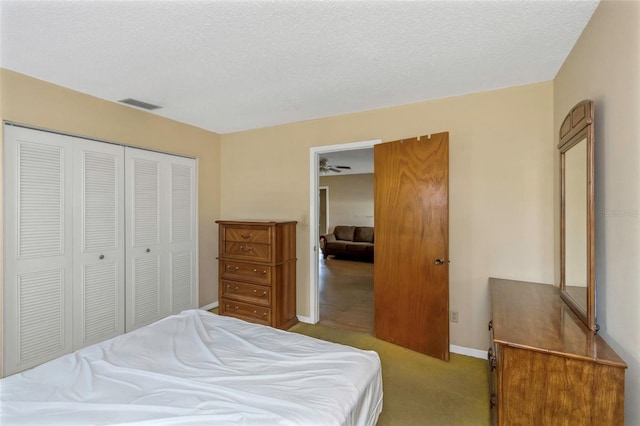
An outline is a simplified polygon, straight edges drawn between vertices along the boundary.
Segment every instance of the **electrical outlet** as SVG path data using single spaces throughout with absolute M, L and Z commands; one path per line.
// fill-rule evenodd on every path
M 450 322 L 457 323 L 458 323 L 458 312 L 456 311 L 450 311 Z

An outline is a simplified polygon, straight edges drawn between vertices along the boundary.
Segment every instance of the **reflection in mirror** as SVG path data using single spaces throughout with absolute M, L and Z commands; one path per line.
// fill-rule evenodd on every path
M 565 158 L 565 268 L 565 292 L 586 312 L 587 298 L 587 160 L 586 139 L 583 139 L 563 154 Z

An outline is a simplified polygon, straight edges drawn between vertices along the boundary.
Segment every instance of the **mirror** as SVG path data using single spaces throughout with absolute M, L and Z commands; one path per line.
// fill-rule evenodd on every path
M 565 260 L 565 291 L 582 307 L 586 306 L 587 300 L 587 195 L 587 174 L 586 139 L 583 139 L 564 153 L 565 163 Z
M 598 331 L 595 319 L 594 231 L 594 158 L 593 101 L 583 101 L 576 105 L 565 118 L 560 130 L 560 142 L 558 146 L 560 151 L 561 203 L 561 274 L 560 291 L 563 299 L 590 330 Z

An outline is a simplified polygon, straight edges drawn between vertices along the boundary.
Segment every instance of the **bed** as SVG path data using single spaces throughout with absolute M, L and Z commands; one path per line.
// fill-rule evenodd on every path
M 13 424 L 76 424 L 221 425 L 375 425 L 382 408 L 382 384 L 380 359 L 375 352 L 362 350 L 198 310 L 188 310 L 131 332 L 80 350 L 0 381 L 0 423 L 5 426 Z

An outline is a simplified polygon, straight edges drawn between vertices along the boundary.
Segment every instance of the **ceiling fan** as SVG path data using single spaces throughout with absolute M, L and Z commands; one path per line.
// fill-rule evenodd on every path
M 352 168 L 350 166 L 336 165 L 328 164 L 327 165 L 328 161 L 326 158 L 321 158 L 319 164 L 319 170 L 321 174 L 325 174 L 331 171 L 338 173 L 342 173 L 342 170 L 348 170 Z

